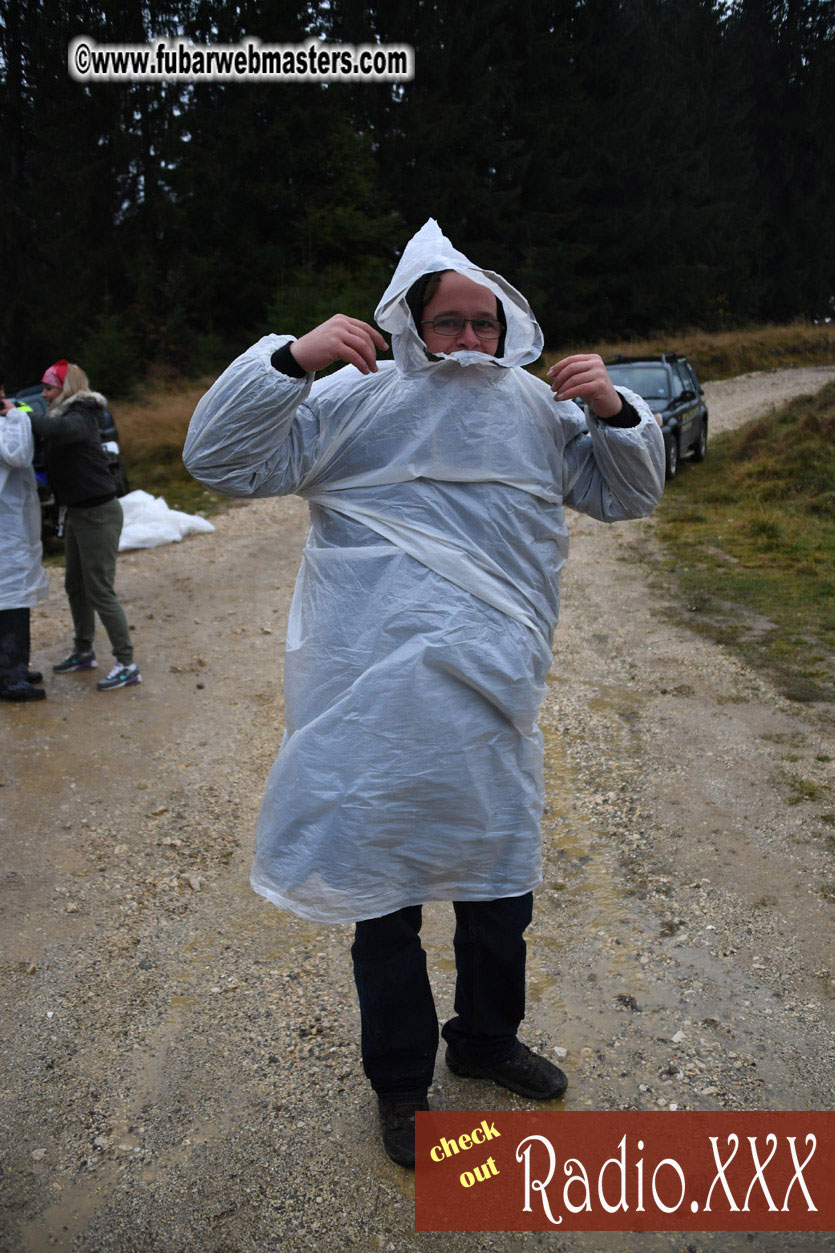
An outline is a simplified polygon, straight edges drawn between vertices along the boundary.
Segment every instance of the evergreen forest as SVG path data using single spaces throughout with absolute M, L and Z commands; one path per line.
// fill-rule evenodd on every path
M 241 0 L 237 3 L 161 0 L 102 5 L 92 0 L 0 0 L 0 131 L 3 311 L 0 326 L 0 364 L 11 383 L 33 382 L 57 356 L 81 362 L 100 388 L 116 394 L 153 371 L 211 372 L 268 329 L 300 334 L 335 311 L 369 319 L 405 241 L 430 215 L 473 260 L 502 273 L 528 296 L 550 343 L 831 316 L 835 294 L 835 5 L 826 0 L 529 0 L 525 6 L 490 0 L 473 5 L 418 0 Z M 415 49 L 412 82 L 78 83 L 67 72 L 67 43 L 82 32 L 100 43 L 142 43 L 177 35 L 206 46 L 256 36 L 266 43 L 408 43 Z

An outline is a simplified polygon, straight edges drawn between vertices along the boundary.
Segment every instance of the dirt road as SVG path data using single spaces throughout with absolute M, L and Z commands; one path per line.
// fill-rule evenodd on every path
M 2 1088 L 0 1247 L 10 1250 L 242 1253 L 297 1249 L 414 1251 L 459 1250 L 824 1250 L 833 1236 L 415 1234 L 412 1177 L 389 1162 L 378 1146 L 374 1104 L 361 1072 L 347 927 L 320 929 L 275 910 L 247 887 L 253 828 L 266 773 L 280 739 L 282 642 L 307 511 L 298 499 L 247 504 L 218 519 L 216 535 L 120 558 L 119 586 L 133 626 L 144 682 L 140 688 L 100 695 L 94 674 L 48 678 L 46 703 L 0 709 Z M 575 519 L 554 665 L 541 720 L 549 754 L 544 878 L 530 934 L 529 1043 L 565 1051 L 570 1109 L 831 1109 L 835 1104 L 835 856 L 833 845 L 835 709 L 785 701 L 763 676 L 668 619 L 666 594 L 653 586 L 653 521 L 610 527 Z M 709 388 L 713 432 L 825 381 L 818 370 L 748 376 Z M 46 671 L 70 643 L 58 569 L 50 572 L 54 594 L 34 615 L 34 661 Z M 454 1078 L 439 1059 L 432 1099 L 439 1108 L 527 1108 L 508 1092 Z M 451 909 L 435 905 L 428 910 L 427 946 L 440 1013 L 452 1007 Z

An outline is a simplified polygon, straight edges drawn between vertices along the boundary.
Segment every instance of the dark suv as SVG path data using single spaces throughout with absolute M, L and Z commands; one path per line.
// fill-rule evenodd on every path
M 685 356 L 674 353 L 666 353 L 658 357 L 615 357 L 606 360 L 605 364 L 614 384 L 630 389 L 642 397 L 661 423 L 665 445 L 666 477 L 671 480 L 677 472 L 679 457 L 691 451 L 694 462 L 703 460 L 706 453 L 708 430 L 708 412 L 701 386 L 692 366 Z
M 61 534 L 60 510 L 50 488 L 45 471 L 40 443 L 36 438 L 33 465 L 36 477 L 41 506 L 43 537 Z M 100 420 L 100 436 L 118 496 L 124 496 L 129 490 L 128 479 L 120 453 L 118 432 L 113 417 L 106 409 Z M 46 411 L 47 404 L 42 394 L 42 384 L 9 391 L 9 397 L 41 417 Z

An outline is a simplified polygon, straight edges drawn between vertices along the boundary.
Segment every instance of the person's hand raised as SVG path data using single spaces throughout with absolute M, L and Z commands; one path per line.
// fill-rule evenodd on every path
M 374 327 L 360 320 L 341 314 L 336 314 L 291 344 L 290 350 L 297 363 L 307 372 L 324 369 L 338 359 L 353 365 L 365 375 L 377 371 L 376 347 L 385 352 L 388 347 L 382 335 Z
M 601 357 L 596 354 L 577 354 L 562 359 L 548 370 L 547 377 L 557 400 L 579 398 L 586 402 L 597 416 L 604 419 L 615 417 L 622 409 L 622 399 L 615 389 Z

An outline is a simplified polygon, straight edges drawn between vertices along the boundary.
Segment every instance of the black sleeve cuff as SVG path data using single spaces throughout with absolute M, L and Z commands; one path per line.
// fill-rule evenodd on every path
M 640 417 L 636 410 L 621 396 L 622 404 L 622 408 L 619 413 L 610 418 L 603 418 L 596 415 L 599 421 L 611 427 L 621 429 L 632 428 L 640 424 Z
M 305 378 L 307 373 L 298 363 L 290 350 L 292 345 L 288 342 L 275 351 L 271 356 L 270 363 L 277 371 L 294 378 Z

